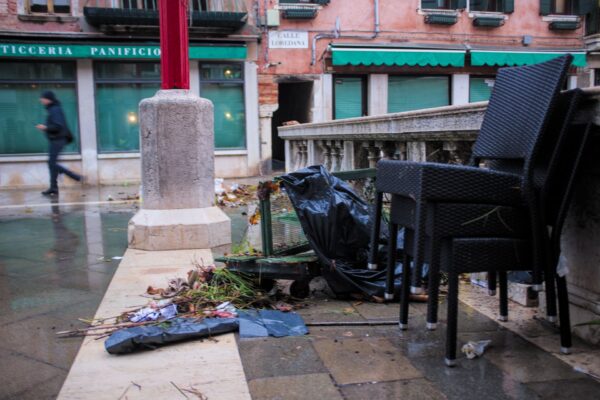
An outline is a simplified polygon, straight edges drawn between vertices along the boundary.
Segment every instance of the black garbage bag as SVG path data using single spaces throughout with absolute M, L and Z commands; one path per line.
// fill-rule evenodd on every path
M 367 257 L 372 226 L 373 207 L 355 193 L 350 184 L 333 176 L 322 166 L 312 166 L 285 175 L 281 177 L 283 187 L 290 199 L 311 247 L 324 265 L 322 272 L 333 292 L 339 295 L 361 292 L 369 296 L 383 297 L 385 288 L 385 271 L 372 271 L 367 269 Z M 395 293 L 399 293 L 402 266 L 397 264 L 396 272 Z
M 109 354 L 122 354 L 144 349 L 154 349 L 159 346 L 186 340 L 202 338 L 237 331 L 239 326 L 238 318 L 208 318 L 201 320 L 194 318 L 177 318 L 157 325 L 136 327 L 119 330 L 111 334 L 109 338 L 105 341 L 105 348 Z

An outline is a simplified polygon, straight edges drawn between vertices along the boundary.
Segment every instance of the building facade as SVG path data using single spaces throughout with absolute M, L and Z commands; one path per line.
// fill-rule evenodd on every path
M 286 159 L 286 148 L 277 135 L 277 127 L 288 122 L 317 122 L 487 100 L 498 67 L 536 63 L 570 51 L 576 57 L 567 86 L 587 86 L 594 83 L 594 70 L 587 67 L 584 36 L 595 23 L 595 1 L 574 0 L 190 0 L 190 90 L 213 101 L 215 109 L 216 174 L 221 177 L 251 176 L 270 172 L 273 164 L 282 166 Z M 0 0 L 0 187 L 45 186 L 47 179 L 44 137 L 33 127 L 44 118 L 44 109 L 36 102 L 42 90 L 53 89 L 61 100 L 76 139 L 63 156 L 68 166 L 85 174 L 91 184 L 116 184 L 140 181 L 138 101 L 155 93 L 160 83 L 157 0 Z

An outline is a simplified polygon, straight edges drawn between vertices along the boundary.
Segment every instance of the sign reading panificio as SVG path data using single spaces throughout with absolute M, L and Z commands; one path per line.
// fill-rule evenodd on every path
M 276 48 L 290 49 L 301 48 L 308 48 L 308 32 L 286 31 L 269 31 L 269 48 L 275 49 Z

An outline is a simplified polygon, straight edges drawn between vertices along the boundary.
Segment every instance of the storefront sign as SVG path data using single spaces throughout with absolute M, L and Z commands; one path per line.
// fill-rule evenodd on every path
M 308 48 L 308 32 L 284 31 L 269 31 L 269 48 L 295 49 L 304 48 Z
M 115 59 L 160 59 L 160 47 L 156 45 L 138 46 L 106 45 L 86 45 L 64 44 L 12 44 L 0 43 L 0 57 L 23 57 L 70 58 Z M 246 46 L 190 46 L 189 51 L 190 59 L 246 59 Z

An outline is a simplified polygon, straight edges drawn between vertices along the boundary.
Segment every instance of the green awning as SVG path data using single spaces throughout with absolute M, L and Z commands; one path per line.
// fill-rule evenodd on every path
M 189 53 L 190 59 L 227 59 L 244 60 L 247 56 L 247 50 L 246 46 L 189 46 Z
M 471 66 L 515 66 L 530 65 L 550 60 L 565 54 L 568 52 L 528 52 L 506 51 L 485 51 L 471 50 Z M 573 66 L 580 67 L 586 67 L 586 56 L 585 52 L 570 52 L 574 57 Z
M 333 65 L 339 66 L 350 65 L 378 66 L 385 65 L 390 66 L 394 65 L 399 66 L 442 66 L 463 67 L 465 63 L 465 50 L 459 50 L 412 49 L 388 48 L 341 48 L 332 46 L 331 50 L 332 52 Z

